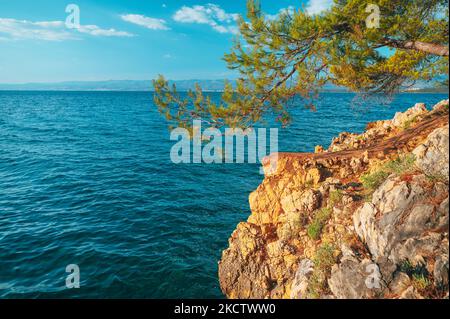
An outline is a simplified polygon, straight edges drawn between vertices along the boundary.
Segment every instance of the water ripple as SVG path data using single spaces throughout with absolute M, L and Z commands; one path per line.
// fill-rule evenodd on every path
M 5 298 L 165 298 L 222 297 L 217 280 L 217 263 L 231 233 L 238 222 L 248 217 L 248 195 L 261 181 L 258 165 L 175 165 L 170 162 L 169 154 L 171 145 L 166 125 L 155 111 L 149 93 L 11 92 L 0 92 L 0 297 Z M 362 131 L 368 121 L 392 117 L 396 111 L 403 110 L 419 101 L 431 104 L 443 99 L 444 95 L 400 95 L 390 106 L 382 107 L 376 105 L 359 111 L 352 108 L 352 95 L 328 94 L 323 97 L 316 113 L 299 108 L 294 111 L 296 121 L 290 128 L 280 132 L 280 151 L 312 151 L 316 144 L 327 146 L 332 137 L 343 131 Z M 65 266 L 78 263 L 81 271 L 81 289 L 65 289 Z

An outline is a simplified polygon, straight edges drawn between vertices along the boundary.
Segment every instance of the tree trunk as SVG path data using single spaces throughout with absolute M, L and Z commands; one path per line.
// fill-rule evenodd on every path
M 401 49 L 415 50 L 439 56 L 449 56 L 449 47 L 444 45 L 433 43 L 429 43 L 417 41 L 401 41 L 389 39 L 386 39 L 386 45 L 396 48 Z

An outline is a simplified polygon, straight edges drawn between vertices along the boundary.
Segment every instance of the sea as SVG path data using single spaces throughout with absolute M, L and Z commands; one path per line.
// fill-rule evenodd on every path
M 0 298 L 223 298 L 218 281 L 217 270 L 222 251 L 227 248 L 228 239 L 238 223 L 246 220 L 249 215 L 248 195 L 261 183 L 260 165 L 252 163 L 176 164 L 171 161 L 170 152 L 175 142 L 171 140 L 167 124 L 155 108 L 152 92 L 88 92 L 0 91 Z M 405 110 L 420 101 L 429 107 L 449 96 L 445 94 L 404 93 L 388 100 L 384 97 L 365 99 L 346 93 L 322 93 L 316 104 L 316 111 L 305 108 L 302 100 L 294 100 L 288 105 L 294 119 L 292 125 L 278 130 L 278 150 L 288 152 L 312 152 L 315 145 L 329 146 L 332 138 L 343 131 L 362 132 L 369 121 L 392 118 L 396 112 Z M 79 276 L 79 289 L 67 284 L 74 268 Z M 213 99 L 221 98 L 218 93 L 210 93 Z

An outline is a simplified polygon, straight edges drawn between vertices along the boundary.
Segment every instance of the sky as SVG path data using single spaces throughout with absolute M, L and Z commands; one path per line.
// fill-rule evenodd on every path
M 233 78 L 233 74 L 222 59 L 224 53 L 228 52 L 236 35 L 236 18 L 238 14 L 246 14 L 246 0 L 98 0 L 0 0 L 0 83 L 18 83 L 41 82 L 124 80 L 150 80 L 161 74 L 172 80 Z M 265 13 L 273 15 L 292 6 L 305 9 L 312 13 L 317 13 L 329 7 L 333 0 L 262 0 L 262 8 Z M 79 28 L 73 28 L 75 21 L 73 14 L 79 9 Z

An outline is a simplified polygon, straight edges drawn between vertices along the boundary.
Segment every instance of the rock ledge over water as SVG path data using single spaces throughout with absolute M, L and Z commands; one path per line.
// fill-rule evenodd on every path
M 239 224 L 229 240 L 229 246 L 223 253 L 219 265 L 219 277 L 221 289 L 228 298 L 292 298 L 296 299 L 329 298 L 448 298 L 449 246 L 449 202 L 448 195 L 449 151 L 448 100 L 440 102 L 429 112 L 423 104 L 417 104 L 405 112 L 396 114 L 394 119 L 370 123 L 363 134 L 343 133 L 333 140 L 329 148 L 316 147 L 316 153 L 281 153 L 269 156 L 264 163 L 265 179 L 249 198 L 251 213 L 247 221 Z

